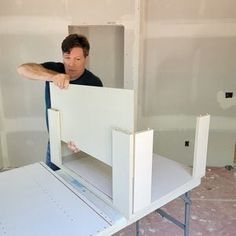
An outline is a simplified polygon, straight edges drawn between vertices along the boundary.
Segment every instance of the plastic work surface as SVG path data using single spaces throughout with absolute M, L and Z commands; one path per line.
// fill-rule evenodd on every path
M 39 163 L 0 173 L 0 194 L 1 198 L 0 205 L 0 235 L 4 235 L 17 236 L 21 235 L 28 236 L 37 236 L 41 235 L 48 236 L 55 235 L 60 236 L 65 235 L 76 236 L 81 235 L 85 236 L 104 235 L 111 235 L 155 210 L 195 187 L 200 184 L 200 179 L 193 179 L 191 176 L 191 169 L 185 166 L 158 155 L 154 154 L 153 162 L 152 203 L 146 208 L 133 215 L 129 221 L 120 214 L 85 188 L 78 182 L 62 171 L 56 172 L 52 172 L 43 164 Z
M 186 166 L 164 157 L 153 153 L 152 180 L 152 204 L 157 204 L 160 208 L 163 199 L 173 200 L 182 194 L 190 190 L 200 184 L 200 179 L 194 179 L 192 176 L 192 168 Z M 70 169 L 79 174 L 83 173 L 83 178 L 101 191 L 112 198 L 112 176 L 111 172 L 110 167 L 100 163 L 95 159 L 86 157 L 85 155 L 81 158 L 77 158 L 73 155 L 64 161 L 66 167 Z
M 39 163 L 4 172 L 0 174 L 0 194 L 1 198 L 0 205 L 0 235 L 4 235 L 17 236 L 22 235 L 26 236 L 39 235 L 49 236 L 54 235 L 60 236 L 69 235 L 71 236 L 76 235 L 90 235 L 88 236 L 96 235 L 110 226 L 109 221 L 105 219 L 75 193 L 69 189 L 66 185 L 44 166 Z

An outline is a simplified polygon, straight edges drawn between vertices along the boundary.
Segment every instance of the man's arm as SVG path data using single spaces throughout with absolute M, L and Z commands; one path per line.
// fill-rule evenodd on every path
M 34 63 L 27 63 L 21 65 L 17 68 L 17 72 L 24 77 L 34 80 L 51 81 L 57 86 L 62 89 L 67 88 L 68 88 L 69 84 L 70 78 L 67 74 L 60 73 L 44 68 L 42 65 Z

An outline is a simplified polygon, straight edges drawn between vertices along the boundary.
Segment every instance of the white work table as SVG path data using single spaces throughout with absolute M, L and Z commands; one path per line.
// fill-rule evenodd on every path
M 128 221 L 120 214 L 98 198 L 63 171 L 54 172 L 49 170 L 44 164 L 38 163 L 4 172 L 0 174 L 0 194 L 1 198 L 0 205 L 0 235 L 18 236 L 22 235 L 26 236 L 39 235 L 49 236 L 54 235 L 71 235 L 91 236 L 94 235 L 110 235 L 125 227 L 151 212 L 195 187 L 200 182 L 192 179 L 190 169 L 184 166 L 160 156 L 154 155 L 153 163 L 152 196 L 152 204 Z M 175 177 L 181 175 L 182 178 Z
M 0 205 L 0 235 L 18 236 L 22 235 L 26 236 L 39 235 L 41 236 L 64 235 L 78 235 L 97 235 L 97 234 L 110 226 L 109 221 L 100 216 L 98 212 L 93 209 L 74 192 L 70 189 L 68 185 L 50 171 L 43 165 L 39 163 L 4 172 L 0 174 L 0 194 L 1 198 Z
M 188 191 L 191 185 L 192 188 L 196 186 L 200 183 L 200 179 L 197 181 L 193 179 L 192 174 L 192 168 L 186 166 L 156 154 L 153 154 L 152 179 L 152 203 L 173 192 L 174 197 L 176 198 L 176 194 L 174 194 L 178 188 L 181 193 Z M 63 165 L 76 174 L 80 173 L 82 178 L 101 191 L 106 195 L 112 199 L 112 168 L 104 163 L 100 162 L 93 158 L 90 158 L 83 154 L 82 157 L 78 158 L 74 154 L 64 159 L 64 163 Z

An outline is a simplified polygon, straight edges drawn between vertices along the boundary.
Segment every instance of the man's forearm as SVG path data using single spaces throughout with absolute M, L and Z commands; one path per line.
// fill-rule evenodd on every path
M 51 81 L 58 87 L 62 89 L 64 89 L 68 88 L 70 80 L 70 79 L 69 75 L 61 73 L 58 73 L 54 71 L 46 69 L 42 65 L 34 63 L 26 63 L 28 64 L 23 64 L 17 68 L 17 72 L 21 75 L 29 79 L 36 80 L 47 81 Z
M 21 75 L 29 79 L 47 81 L 53 81 L 53 77 L 58 74 L 57 72 L 50 70 L 47 69 L 42 66 L 42 65 L 34 63 L 27 63 L 21 65 L 17 68 L 17 72 Z

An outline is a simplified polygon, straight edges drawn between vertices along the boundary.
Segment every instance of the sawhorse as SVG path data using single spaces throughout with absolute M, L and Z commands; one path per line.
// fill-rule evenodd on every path
M 160 209 L 158 209 L 155 211 L 163 217 L 167 219 L 179 227 L 184 230 L 184 236 L 189 236 L 189 231 L 190 213 L 191 200 L 190 197 L 190 192 L 187 192 L 180 197 L 183 199 L 185 206 L 184 223 L 183 223 L 176 219 L 172 216 L 164 211 Z M 136 236 L 139 236 L 140 234 L 139 225 L 139 221 L 137 221 L 136 224 Z

